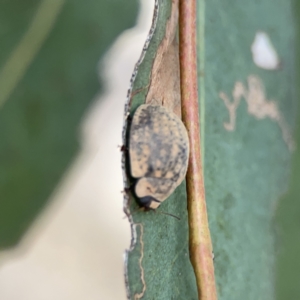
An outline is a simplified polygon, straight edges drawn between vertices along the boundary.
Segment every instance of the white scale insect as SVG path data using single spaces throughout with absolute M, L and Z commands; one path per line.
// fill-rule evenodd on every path
M 184 179 L 186 174 L 189 154 L 189 142 L 187 132 L 185 127 L 181 120 L 172 112 L 161 106 L 144 104 L 138 107 L 132 119 L 129 135 L 129 154 L 131 175 L 136 179 L 134 191 L 139 200 L 139 204 L 143 207 L 150 209 L 156 209 L 162 202 L 168 198 Z

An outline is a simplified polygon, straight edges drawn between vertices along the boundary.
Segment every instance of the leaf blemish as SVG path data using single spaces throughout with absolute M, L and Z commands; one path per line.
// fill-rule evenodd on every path
M 140 228 L 140 237 L 139 242 L 140 240 L 141 253 L 139 261 L 139 266 L 141 273 L 141 279 L 143 287 L 141 293 L 136 293 L 134 296 L 134 300 L 137 300 L 142 298 L 143 297 L 146 290 L 146 285 L 144 277 L 144 270 L 142 264 L 143 259 L 144 255 L 144 248 L 143 235 L 144 231 L 143 230 L 143 225 L 140 223 L 135 224 L 136 228 L 138 225 Z
M 270 70 L 277 70 L 280 66 L 280 61 L 277 53 L 274 46 L 273 46 L 270 38 L 267 33 L 262 31 L 258 31 L 255 36 L 254 40 L 251 46 L 251 49 L 253 61 L 256 65 L 257 66 L 263 69 Z
M 279 109 L 275 101 L 271 100 L 268 100 L 265 94 L 265 89 L 263 84 L 259 77 L 254 75 L 250 75 L 247 80 L 248 84 L 248 89 L 244 86 L 242 82 L 237 81 L 232 92 L 233 101 L 231 101 L 227 95 L 222 90 L 219 94 L 219 96 L 223 101 L 229 113 L 229 122 L 223 122 L 224 128 L 228 131 L 234 131 L 236 127 L 236 111 L 243 97 L 246 101 L 248 113 L 253 116 L 260 120 L 262 119 L 269 118 L 273 121 L 277 123 L 281 130 L 283 139 L 290 151 L 295 150 L 295 142 L 290 132 L 289 127 Z

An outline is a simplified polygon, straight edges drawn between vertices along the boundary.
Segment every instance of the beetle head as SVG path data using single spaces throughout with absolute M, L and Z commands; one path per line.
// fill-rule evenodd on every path
M 156 199 L 151 196 L 147 196 L 139 198 L 139 202 L 141 206 L 145 207 L 147 209 L 152 209 L 154 210 L 158 208 L 161 203 L 160 201 Z

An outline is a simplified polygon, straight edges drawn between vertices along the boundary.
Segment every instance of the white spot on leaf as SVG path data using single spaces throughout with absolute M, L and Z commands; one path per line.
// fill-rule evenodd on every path
M 265 32 L 260 31 L 256 33 L 254 40 L 251 47 L 252 55 L 254 63 L 259 67 L 268 70 L 274 70 L 278 69 L 280 65 L 280 61 L 278 57 L 277 53 L 269 37 Z

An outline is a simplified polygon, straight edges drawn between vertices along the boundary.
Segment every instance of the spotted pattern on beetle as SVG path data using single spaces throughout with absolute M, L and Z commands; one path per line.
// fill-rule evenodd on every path
M 161 106 L 151 105 L 144 104 L 138 107 L 133 117 L 130 130 L 129 139 L 129 147 L 130 167 L 131 175 L 136 179 L 134 191 L 139 200 L 140 205 L 147 208 L 156 209 L 160 203 L 169 197 L 180 183 L 184 180 L 187 170 L 189 151 L 189 142 L 186 129 L 181 120 L 172 112 Z

